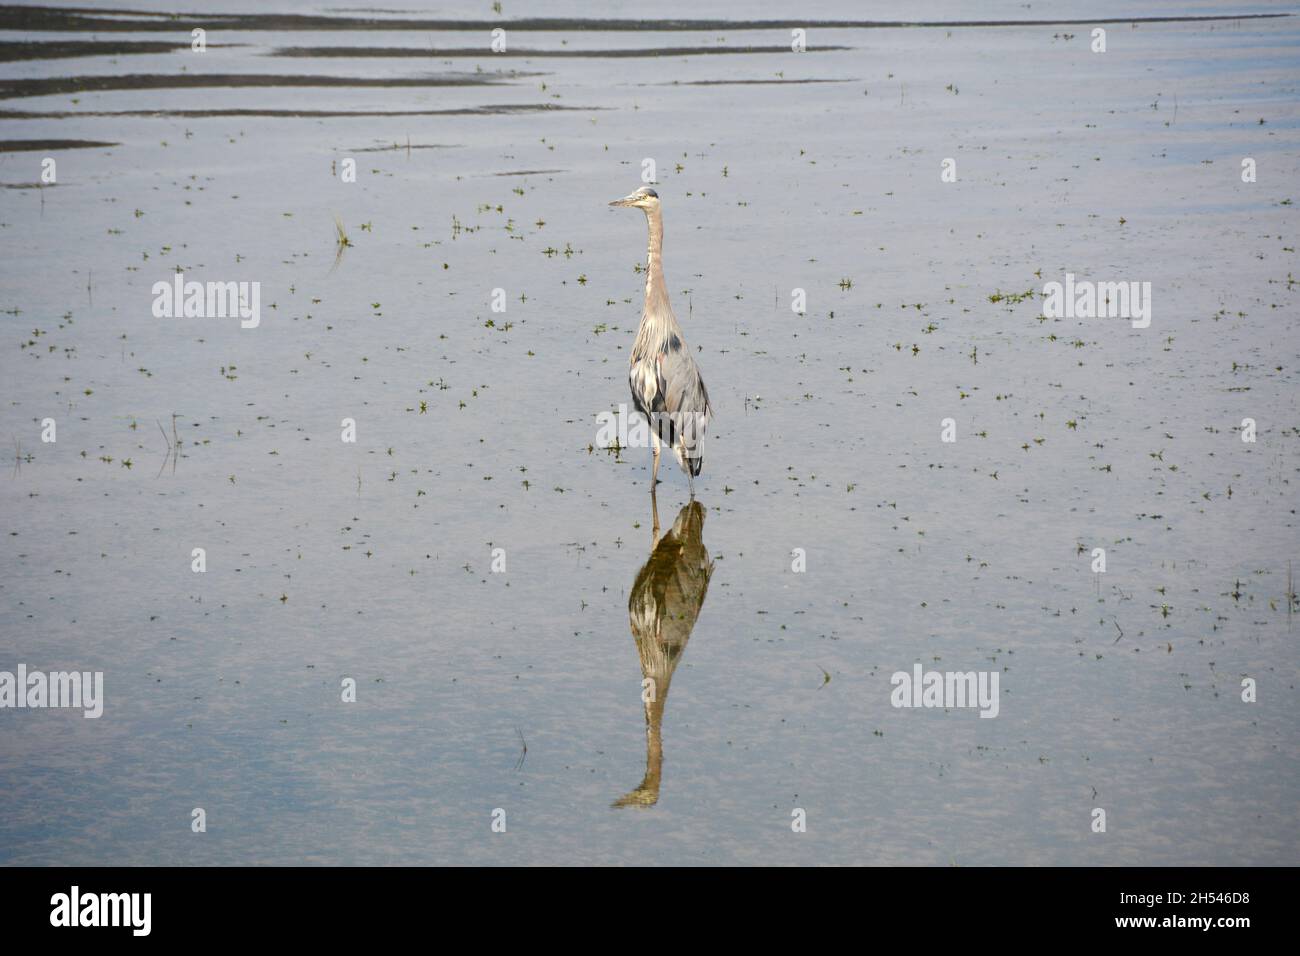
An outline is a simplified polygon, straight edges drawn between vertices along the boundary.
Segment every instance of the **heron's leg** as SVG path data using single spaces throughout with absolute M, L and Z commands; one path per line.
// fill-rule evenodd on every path
M 651 433 L 653 458 L 652 481 L 651 490 L 653 495 L 658 480 L 657 476 L 660 460 L 660 441 L 657 434 L 652 429 Z
M 658 545 L 660 530 L 660 526 L 657 505 L 657 497 L 655 487 L 652 485 L 651 493 L 653 526 L 652 531 L 652 550 Z

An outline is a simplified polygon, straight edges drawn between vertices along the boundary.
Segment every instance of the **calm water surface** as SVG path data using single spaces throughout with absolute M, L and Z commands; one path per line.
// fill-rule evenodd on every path
M 105 714 L 0 709 L 0 861 L 13 864 L 453 863 L 1293 864 L 1300 862 L 1296 611 L 1299 319 L 1296 292 L 1300 18 L 1108 26 L 1108 52 L 1089 51 L 1090 25 L 809 30 L 807 53 L 790 53 L 788 29 L 513 30 L 510 17 L 585 15 L 585 4 L 506 5 L 505 13 L 410 13 L 502 20 L 510 47 L 594 55 L 492 56 L 485 30 L 209 29 L 207 53 L 188 52 L 188 32 L 2 32 L 0 40 L 173 42 L 183 49 L 2 62 L 0 139 L 115 143 L 0 153 L 0 438 L 16 455 L 0 485 L 0 668 L 103 670 Z M 644 217 L 604 205 L 637 187 L 651 157 L 665 209 L 665 270 L 674 305 L 718 408 L 695 506 L 670 461 L 652 515 L 647 451 L 598 447 L 596 415 L 628 401 L 625 370 L 643 291 Z M 1043 319 L 1038 290 L 1066 274 L 1152 282 L 1151 328 L 1116 319 Z M 999 713 L 892 708 L 890 675 L 925 668 L 999 673 Z M 190 279 L 261 282 L 261 320 L 153 317 L 151 286 L 180 270 Z M 823 4 L 799 14 L 808 19 L 963 19 L 963 6 Z M 266 86 L 175 88 L 181 73 L 265 75 Z M 1070 18 L 1067 4 L 993 4 L 988 19 Z M 322 46 L 443 50 L 442 56 L 272 54 Z M 1224 6 L 1151 2 L 1143 16 L 1219 13 Z M 787 19 L 789 9 L 763 2 L 721 19 Z M 109 91 L 71 77 L 169 77 Z M 336 76 L 336 85 L 285 87 L 275 77 Z M 631 58 L 601 51 L 686 47 L 693 52 Z M 44 156 L 57 160 L 57 185 L 38 189 Z M 1258 182 L 1241 182 L 1242 157 L 1256 159 Z M 207 811 L 207 833 L 190 832 L 193 808 Z M 956 159 L 957 183 L 939 181 L 943 159 Z M 339 441 L 342 419 L 357 421 L 357 442 Z M 57 420 L 57 443 L 40 442 L 44 418 Z M 1092 573 L 1092 549 L 1106 548 L 1107 573 Z M 207 573 L 191 572 L 192 549 L 206 549 Z M 360 85 L 406 78 L 452 85 Z M 655 16 L 702 16 L 678 3 Z M 352 244 L 337 255 L 336 217 Z

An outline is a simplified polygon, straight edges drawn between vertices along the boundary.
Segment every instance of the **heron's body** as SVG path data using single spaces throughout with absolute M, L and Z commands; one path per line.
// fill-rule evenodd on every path
M 646 212 L 649 235 L 644 309 L 630 358 L 629 381 L 634 405 L 650 422 L 653 457 L 652 492 L 657 478 L 660 443 L 668 444 L 686 474 L 693 490 L 693 477 L 701 473 L 703 462 L 703 435 L 713 413 L 706 388 L 669 302 L 662 267 L 662 219 L 658 195 L 652 190 L 644 188 L 612 204 L 640 208 Z

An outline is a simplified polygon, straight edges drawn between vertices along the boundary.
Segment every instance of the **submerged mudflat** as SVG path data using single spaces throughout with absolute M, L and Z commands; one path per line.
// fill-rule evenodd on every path
M 978 24 L 957 4 L 926 13 L 831 3 L 810 23 L 765 0 L 737 19 L 699 19 L 690 3 L 591 21 L 558 0 L 529 15 L 441 19 L 417 10 L 227 13 L 0 6 L 0 382 L 0 439 L 13 451 L 0 487 L 0 671 L 103 673 L 100 717 L 68 707 L 0 707 L 0 863 L 457 863 L 1296 864 L 1300 757 L 1296 743 L 1297 376 L 1296 217 L 1300 20 L 1244 5 L 1209 18 L 1160 0 L 1136 17 L 1083 21 L 1062 5 L 995 4 Z M 651 511 L 648 451 L 598 439 L 598 417 L 629 401 L 625 371 L 645 285 L 643 216 L 605 205 L 641 185 L 645 172 L 663 200 L 669 294 L 717 410 L 694 506 L 671 459 Z M 1045 311 L 1045 287 L 1137 282 L 1149 325 L 1104 309 Z

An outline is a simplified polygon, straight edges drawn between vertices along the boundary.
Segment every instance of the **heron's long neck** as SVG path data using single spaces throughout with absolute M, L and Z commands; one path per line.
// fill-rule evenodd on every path
M 648 231 L 648 248 L 646 294 L 646 304 L 647 310 L 656 305 L 668 306 L 668 299 L 662 266 L 662 252 L 663 230 L 661 214 L 657 211 L 647 211 Z

